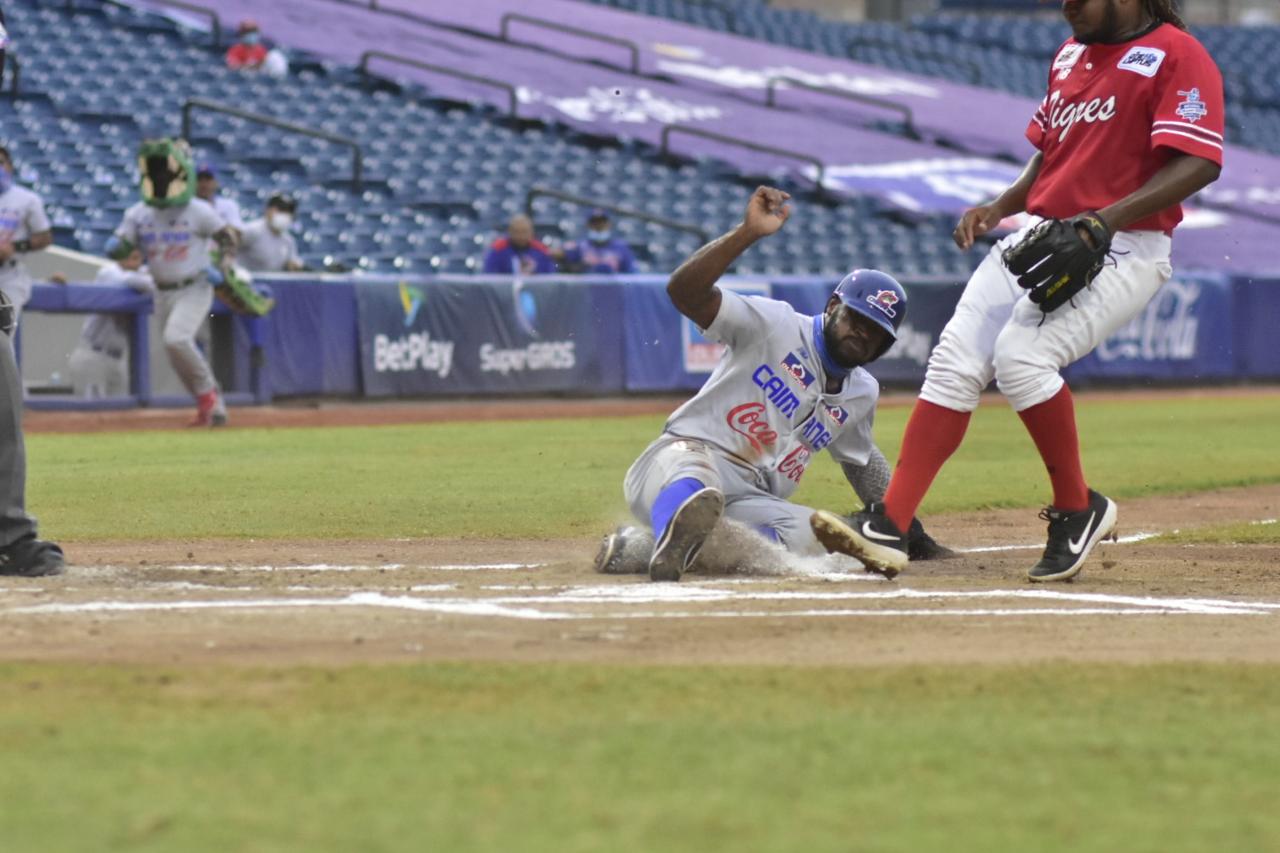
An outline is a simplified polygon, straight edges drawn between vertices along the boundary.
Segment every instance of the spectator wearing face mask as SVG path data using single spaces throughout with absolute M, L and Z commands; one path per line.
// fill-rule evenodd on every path
M 237 29 L 237 41 L 227 51 L 225 57 L 227 67 L 233 70 L 241 70 L 256 71 L 262 66 L 269 52 L 268 47 L 263 43 L 258 24 L 253 19 L 245 19 L 240 22 Z
M 241 240 L 237 255 L 237 262 L 252 272 L 267 272 L 298 271 L 304 268 L 298 254 L 296 242 L 290 230 L 294 221 L 297 205 L 292 197 L 278 193 L 268 199 L 263 218 L 247 223 L 241 231 Z
M 607 211 L 601 208 L 594 208 L 588 215 L 585 239 L 564 244 L 563 265 L 566 271 L 598 274 L 631 273 L 635 271 L 635 259 L 628 242 L 612 234 L 610 217 Z

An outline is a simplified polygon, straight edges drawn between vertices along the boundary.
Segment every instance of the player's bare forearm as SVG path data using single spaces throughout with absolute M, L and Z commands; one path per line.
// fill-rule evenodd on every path
M 30 251 L 38 251 L 46 248 L 52 245 L 53 241 L 53 236 L 50 230 L 33 233 L 29 239 Z
M 1114 232 L 1170 206 L 1181 202 L 1217 179 L 1222 169 L 1219 165 L 1209 160 L 1192 155 L 1182 154 L 1174 157 L 1159 170 L 1139 189 L 1116 202 L 1098 211 L 1110 230 Z
M 729 232 L 698 249 L 672 275 L 667 286 L 668 295 L 677 309 L 704 329 L 709 327 L 719 312 L 721 296 L 715 285 L 735 260 L 760 238 L 776 232 L 789 217 L 788 194 L 774 188 L 758 187 L 749 200 L 743 222 Z
M 672 275 L 667 287 L 668 295 L 677 309 L 704 329 L 712 323 L 720 308 L 720 294 L 715 284 L 733 262 L 759 238 L 746 230 L 745 224 L 703 246 L 687 259 Z
M 994 200 L 986 204 L 967 209 L 962 215 L 952 235 L 955 244 L 965 251 L 972 246 L 976 238 L 987 233 L 997 226 L 1005 217 L 1024 211 L 1030 189 L 1039 173 L 1043 155 L 1037 151 L 1028 161 L 1017 179 Z
M 1042 152 L 1037 151 L 1027 162 L 1019 176 L 991 205 L 998 210 L 1002 218 L 1025 211 L 1027 198 L 1031 188 L 1040 171 L 1043 158 Z

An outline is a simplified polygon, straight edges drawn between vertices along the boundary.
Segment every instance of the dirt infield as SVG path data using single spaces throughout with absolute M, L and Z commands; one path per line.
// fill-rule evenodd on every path
M 100 660 L 150 662 L 323 663 L 428 659 L 694 663 L 863 664 L 1093 660 L 1136 662 L 1178 660 L 1280 661 L 1280 547 L 1192 546 L 1150 542 L 1148 534 L 1227 521 L 1274 523 L 1280 512 L 1280 485 L 1189 496 L 1131 501 L 1121 505 L 1121 543 L 1103 545 L 1076 583 L 1031 587 L 1022 574 L 1043 542 L 1043 523 L 1027 510 L 940 517 L 932 526 L 942 540 L 968 551 L 956 560 L 914 566 L 893 584 L 831 559 L 810 561 L 792 577 L 690 576 L 678 584 L 652 584 L 642 577 L 603 577 L 590 570 L 595 541 L 171 542 L 136 544 L 65 543 L 74 565 L 64 577 L 36 580 L 0 579 L 0 660 Z
M 488 541 L 402 540 L 381 542 L 237 541 L 152 542 L 140 544 L 64 543 L 74 567 L 63 578 L 0 581 L 0 659 L 160 662 L 318 663 L 428 659 L 698 663 L 883 664 L 926 662 L 1280 660 L 1280 546 L 1183 546 L 1150 541 L 1153 534 L 1228 522 L 1274 523 L 1280 512 L 1280 485 L 1129 502 L 1121 504 L 1121 543 L 1103 545 L 1076 583 L 1031 587 L 1023 573 L 1043 545 L 1044 525 L 1028 510 L 945 516 L 930 521 L 938 538 L 966 551 L 959 559 L 915 566 L 891 584 L 835 558 L 807 561 L 788 577 L 690 575 L 679 584 L 652 585 L 643 577 L 602 577 L 590 570 L 596 541 Z M 234 425 L 255 427 L 364 425 L 490 419 L 656 414 L 672 411 L 678 397 L 633 399 L 296 405 L 233 410 Z M 179 428 L 188 413 L 169 409 L 89 413 L 31 412 L 27 431 L 48 432 Z M 1148 393 L 1152 396 L 1274 396 L 1275 387 Z M 912 395 L 892 395 L 883 405 L 910 405 Z

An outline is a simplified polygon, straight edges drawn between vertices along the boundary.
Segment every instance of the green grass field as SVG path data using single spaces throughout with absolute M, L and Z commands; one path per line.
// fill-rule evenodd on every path
M 1280 667 L 1257 665 L 1106 666 L 809 668 L 455 664 L 260 668 L 207 665 L 188 669 L 97 664 L 0 663 L 0 851 L 650 851 L 1280 851 L 1280 814 L 1274 807 L 1280 757 Z M 622 514 L 620 480 L 628 464 L 661 425 L 657 417 L 347 429 L 253 430 L 31 436 L 29 502 L 47 535 L 70 541 L 196 538 L 594 537 Z M 1097 484 L 1119 498 L 1280 481 L 1270 426 L 1280 422 L 1280 403 L 1259 398 L 1079 404 L 1087 464 Z M 1047 488 L 1030 441 L 1007 409 L 987 406 L 974 420 L 968 440 L 929 496 L 929 512 L 1043 504 Z M 851 496 L 834 465 L 815 463 L 798 499 L 843 508 Z M 1177 535 L 1183 540 L 1280 542 L 1280 525 L 1239 525 Z M 891 408 L 879 416 L 878 439 L 892 460 L 907 411 Z
M 1280 766 L 1280 668 L 1231 666 L 828 669 L 453 665 L 270 670 L 150 670 L 17 665 L 0 667 L 0 831 L 5 851 L 549 851 L 1039 851 L 1265 851 L 1280 848 L 1280 815 L 1274 807 L 1276 768 Z
M 29 504 L 49 534 L 68 540 L 138 540 L 197 537 L 278 538 L 492 537 L 551 538 L 596 535 L 626 515 L 620 485 L 627 467 L 661 428 L 663 417 L 472 423 L 382 427 L 41 435 L 30 437 Z M 1269 425 L 1280 423 L 1280 400 L 1261 398 L 1081 402 L 1079 416 L 1087 473 L 1097 486 L 1118 499 L 1280 481 L 1280 460 Z M 989 404 L 976 413 L 964 445 L 943 471 L 922 510 L 927 514 L 983 507 L 1037 506 L 1048 502 L 1048 482 L 1030 439 L 1008 407 Z M 837 466 L 821 456 L 813 465 L 795 499 L 811 505 L 847 511 L 854 499 Z M 893 408 L 880 412 L 876 437 L 890 460 L 895 459 L 907 409 Z M 1278 541 L 1280 528 L 1249 532 Z

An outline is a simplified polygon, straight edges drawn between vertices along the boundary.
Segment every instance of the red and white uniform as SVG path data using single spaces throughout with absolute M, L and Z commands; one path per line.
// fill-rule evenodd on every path
M 932 354 L 921 396 L 923 400 L 958 411 L 972 411 L 992 377 L 1017 412 L 1049 400 L 1064 386 L 1058 371 L 1091 351 L 1142 310 L 1170 276 L 1171 233 L 1182 217 L 1181 206 L 1174 204 L 1114 234 L 1114 260 L 1070 304 L 1044 316 L 1001 262 L 1001 252 L 1044 218 L 1067 218 L 1112 204 L 1141 187 L 1175 155 L 1189 154 L 1222 164 L 1223 88 L 1220 72 L 1202 45 L 1191 35 L 1167 23 L 1148 32 L 1122 44 L 1083 44 L 1070 39 L 1058 50 L 1049 72 L 1048 92 L 1028 126 L 1027 137 L 1043 154 L 1041 167 L 1028 195 L 1027 210 L 1033 216 L 1026 228 L 999 241 L 971 277 L 954 314 Z

